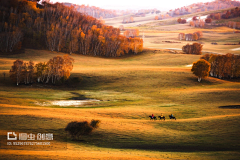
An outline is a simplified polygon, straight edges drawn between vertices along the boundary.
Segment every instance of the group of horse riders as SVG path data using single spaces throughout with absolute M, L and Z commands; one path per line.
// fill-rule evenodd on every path
M 161 117 L 164 117 L 162 113 L 161 112 Z M 152 118 L 153 120 L 154 116 L 152 113 Z M 171 117 L 173 117 L 173 114 L 171 114 Z

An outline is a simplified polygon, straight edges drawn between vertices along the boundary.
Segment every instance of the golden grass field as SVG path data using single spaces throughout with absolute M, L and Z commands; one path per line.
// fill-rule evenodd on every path
M 144 47 L 152 49 L 164 49 L 181 50 L 183 46 L 189 43 L 195 43 L 195 42 L 203 44 L 203 53 L 211 53 L 228 54 L 226 53 L 240 54 L 240 44 L 239 46 L 240 38 L 240 33 L 235 33 L 235 31 L 240 31 L 237 29 L 233 29 L 226 26 L 207 26 L 207 24 L 204 28 L 200 28 L 190 27 L 189 23 L 183 24 L 178 24 L 177 21 L 178 18 L 183 18 L 187 19 L 196 16 L 203 16 L 208 15 L 211 13 L 222 12 L 227 9 L 224 10 L 200 12 L 162 20 L 154 20 L 155 14 L 146 15 L 146 17 L 134 17 L 134 23 L 123 24 L 122 21 L 124 17 L 120 17 L 105 19 L 105 25 L 111 25 L 118 28 L 120 25 L 124 25 L 124 29 L 134 28 L 139 29 L 139 36 L 142 37 L 144 36 Z M 179 41 L 178 36 L 179 33 L 193 33 L 197 31 L 202 31 L 203 37 L 197 41 Z M 239 18 L 231 18 L 233 19 L 221 20 L 216 21 L 216 23 L 226 23 L 229 21 L 239 21 Z M 167 43 L 162 41 L 167 41 L 182 42 L 180 43 Z M 212 41 L 218 43 L 218 45 L 211 45 Z M 239 44 L 237 45 L 223 45 L 225 44 Z
M 239 105 L 240 101 L 240 80 L 228 81 L 209 77 L 198 84 L 197 79 L 191 72 L 191 67 L 186 66 L 198 60 L 201 56 L 195 55 L 173 54 L 165 50 L 146 50 L 140 55 L 115 58 L 106 58 L 85 56 L 73 54 L 71 55 L 75 60 L 71 78 L 78 77 L 83 80 L 79 83 L 58 86 L 41 84 L 23 85 L 17 86 L 9 80 L 8 72 L 14 60 L 19 58 L 25 61 L 32 60 L 36 63 L 47 61 L 54 56 L 64 54 L 50 51 L 26 49 L 24 53 L 0 56 L 0 140 L 0 159 L 108 159 L 112 160 L 131 159 L 207 159 L 211 160 L 228 159 L 238 159 L 240 155 L 240 142 L 239 138 L 240 126 L 240 108 L 219 108 L 220 106 Z M 7 133 L 11 131 L 18 133 L 53 133 L 54 139 L 49 146 L 7 146 Z M 100 127 L 90 135 L 81 137 L 79 141 L 72 141 L 70 136 L 63 130 L 70 121 L 89 121 L 93 119 L 101 120 Z M 78 107 L 73 106 L 67 107 L 37 105 L 57 100 L 67 100 L 80 95 L 88 98 L 102 100 L 98 102 L 94 102 Z M 166 121 L 150 121 L 148 116 L 153 114 L 157 116 L 162 113 L 166 116 Z M 167 117 L 172 113 L 178 120 L 171 120 Z M 4 81 L 3 72 L 7 74 Z

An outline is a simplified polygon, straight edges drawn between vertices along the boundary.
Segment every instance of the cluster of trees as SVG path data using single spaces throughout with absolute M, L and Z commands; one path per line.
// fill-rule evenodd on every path
M 11 68 L 9 72 L 10 73 L 10 77 L 18 86 L 20 83 L 29 84 L 35 82 L 35 81 L 44 83 L 49 83 L 50 81 L 54 84 L 58 81 L 62 80 L 66 80 L 70 77 L 70 73 L 73 68 L 73 64 L 74 60 L 70 57 L 67 55 L 62 56 L 64 57 L 58 56 L 54 57 L 51 59 L 46 63 L 37 63 L 35 66 L 32 61 L 26 62 L 21 61 L 23 60 L 17 60 L 13 62 L 13 66 Z
M 132 16 L 130 17 L 125 18 L 127 17 L 125 17 L 122 22 L 123 23 L 133 23 L 134 22 L 134 18 Z
M 211 75 L 209 76 L 220 78 L 228 79 L 235 78 L 239 78 L 240 76 L 240 55 L 236 55 L 229 53 L 225 55 L 221 55 L 211 54 L 212 55 L 206 54 L 200 58 L 203 59 L 207 61 L 211 64 L 211 68 L 209 74 Z
M 169 13 L 171 16 L 176 16 L 190 14 L 192 10 L 190 7 L 183 6 L 185 7 L 178 8 L 174 10 L 170 10 Z
M 194 34 L 190 33 L 187 34 L 183 33 L 179 33 L 178 37 L 179 39 L 180 40 L 193 41 L 193 40 L 196 41 L 202 38 L 203 34 L 201 31 L 197 31 L 197 32 L 192 33 Z
M 227 19 L 231 18 L 238 17 L 240 16 L 240 10 L 237 6 L 235 9 L 228 10 L 221 13 L 211 13 L 207 18 L 205 21 L 207 23 L 211 23 L 213 19 L 214 20 Z
M 85 14 L 91 16 L 95 18 L 101 18 L 99 17 L 107 18 L 111 18 L 119 16 L 120 15 L 118 15 L 116 10 L 108 10 L 93 6 L 85 5 L 77 5 L 69 3 L 64 3 L 64 5 L 66 5 L 70 7 L 73 6 L 75 10 L 76 9 L 79 12 L 83 14 Z
M 240 2 L 239 1 L 225 0 L 215 0 L 215 1 L 203 3 L 204 2 L 196 3 L 193 4 L 189 6 L 195 9 L 193 10 L 196 12 L 206 11 L 217 10 L 228 8 L 234 7 L 234 6 L 236 7 L 240 5 Z
M 240 29 L 240 22 L 236 22 L 230 21 L 228 23 L 228 27 L 235 29 Z
M 158 20 L 166 19 L 171 18 L 171 17 L 168 12 L 165 14 L 161 14 L 158 16 Z
M 76 140 L 80 138 L 80 137 L 84 135 L 88 135 L 95 129 L 99 127 L 100 121 L 101 120 L 92 120 L 90 123 L 86 121 L 80 122 L 75 121 L 71 122 L 65 127 L 65 131 L 66 131 L 70 134 L 72 139 L 76 139 Z
M 205 21 L 207 23 L 212 23 L 212 19 L 210 18 L 206 18 Z
M 152 14 L 156 12 L 156 13 L 160 13 L 160 11 L 155 9 L 142 10 L 138 10 L 138 13 L 136 13 L 136 10 L 121 10 L 107 9 L 103 9 L 98 7 L 86 5 L 78 5 L 70 3 L 64 3 L 64 5 L 71 7 L 72 7 L 78 11 L 79 12 L 83 14 L 85 14 L 91 16 L 95 18 L 101 18 L 99 17 L 106 18 L 111 18 L 120 16 L 127 15 L 135 13 L 136 16 L 140 14 L 147 14 L 152 13 Z
M 221 18 L 221 13 L 212 13 L 207 17 L 209 18 L 217 20 L 220 20 Z
M 192 54 L 201 55 L 202 53 L 202 47 L 204 46 L 199 43 L 193 43 L 192 45 L 188 44 L 182 47 L 182 51 L 186 54 Z
M 176 21 L 179 23 L 183 24 L 187 22 L 186 19 L 182 19 L 180 18 Z
M 193 5 L 186 6 L 179 8 L 178 8 L 174 10 L 169 10 L 167 14 L 172 17 L 176 16 L 189 14 L 193 13 L 206 11 L 217 10 L 228 8 L 240 6 L 240 2 L 239 1 L 225 0 L 216 0 L 212 2 L 202 3 L 204 2 L 196 3 L 191 4 Z
M 15 50 L 21 49 L 22 46 L 25 47 L 43 49 L 47 49 L 54 51 L 69 53 L 75 53 L 88 55 L 113 57 L 131 53 L 137 54 L 136 50 L 141 52 L 142 48 L 133 49 L 131 46 L 137 47 L 141 40 L 133 38 L 129 39 L 124 36 L 120 35 L 120 30 L 111 26 L 102 25 L 101 21 L 89 16 L 79 13 L 71 7 L 64 6 L 63 4 L 58 3 L 52 4 L 45 2 L 42 4 L 44 5 L 42 9 L 36 7 L 38 2 L 34 2 L 25 0 L 9 0 L 9 4 L 4 4 L 0 1 L 0 19 L 0 52 L 11 52 Z
M 139 29 L 126 29 L 123 34 L 124 36 L 129 37 L 135 37 L 139 36 Z
M 200 19 L 201 20 L 190 21 L 189 25 L 190 23 L 190 26 L 195 27 L 204 27 L 205 25 L 205 24 L 204 20 Z
M 240 10 L 237 6 L 235 9 L 231 9 L 229 12 L 229 10 L 223 13 L 221 17 L 221 18 L 226 19 L 237 17 L 240 17 Z
M 156 13 L 157 14 L 161 13 L 161 11 L 156 9 L 156 8 L 152 9 L 141 9 L 137 11 L 139 12 L 134 15 L 138 15 L 147 14 L 152 14 Z

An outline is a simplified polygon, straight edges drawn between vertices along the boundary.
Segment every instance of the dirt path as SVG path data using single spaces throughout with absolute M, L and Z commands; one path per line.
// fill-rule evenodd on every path
M 240 50 L 240 48 L 234 48 L 236 49 L 231 49 L 232 51 L 236 51 Z

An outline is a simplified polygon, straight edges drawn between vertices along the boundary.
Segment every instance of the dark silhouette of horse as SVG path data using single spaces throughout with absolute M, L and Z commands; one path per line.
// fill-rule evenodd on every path
M 165 120 L 165 116 L 158 116 L 159 120 L 163 120 L 161 119 Z
M 150 120 L 156 120 L 158 119 L 154 116 L 155 117 L 149 116 L 150 118 Z
M 170 119 L 175 119 L 176 121 L 176 118 L 174 116 L 170 115 L 169 116 Z

